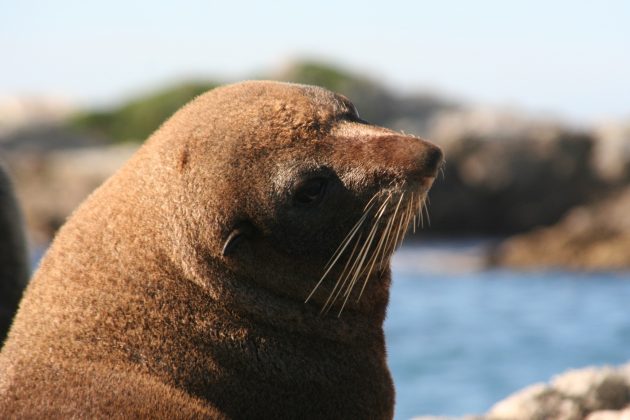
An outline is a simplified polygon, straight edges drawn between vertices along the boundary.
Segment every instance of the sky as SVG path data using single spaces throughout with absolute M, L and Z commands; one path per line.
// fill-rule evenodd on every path
M 552 0 L 400 1 L 379 2 L 327 0 L 303 2 L 285 0 L 264 2 L 179 0 L 175 2 L 139 0 L 77 1 L 0 0 L 0 96 L 61 96 L 82 106 L 99 107 L 115 104 L 138 93 L 186 79 L 215 79 L 233 81 L 276 71 L 296 58 L 318 58 L 380 81 L 399 92 L 433 92 L 475 104 L 516 107 L 582 124 L 630 117 L 630 1 Z

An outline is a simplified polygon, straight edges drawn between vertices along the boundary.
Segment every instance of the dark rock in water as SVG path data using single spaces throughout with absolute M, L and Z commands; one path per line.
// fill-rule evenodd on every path
M 513 237 L 500 244 L 493 254 L 492 261 L 498 265 L 519 268 L 534 268 L 567 267 L 575 269 L 602 270 L 630 270 L 630 186 L 620 191 L 597 203 L 573 209 L 556 225 Z
M 29 277 L 29 270 L 28 257 L 24 235 L 22 220 L 9 177 L 0 163 L 0 344 L 4 341 L 20 299 Z

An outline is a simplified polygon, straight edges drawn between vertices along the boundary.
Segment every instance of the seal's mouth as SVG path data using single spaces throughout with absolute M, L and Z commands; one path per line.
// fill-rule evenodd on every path
M 429 222 L 429 215 L 427 207 L 427 193 L 435 178 L 425 177 L 418 188 L 382 190 L 376 193 L 366 204 L 361 216 L 338 247 L 324 268 L 324 273 L 304 302 L 309 301 L 324 281 L 335 273 L 340 272 L 320 312 L 325 315 L 336 306 L 340 307 L 337 315 L 340 316 L 350 299 L 355 299 L 357 303 L 363 294 L 371 276 L 388 266 L 392 255 L 402 242 L 409 228 L 416 229 Z

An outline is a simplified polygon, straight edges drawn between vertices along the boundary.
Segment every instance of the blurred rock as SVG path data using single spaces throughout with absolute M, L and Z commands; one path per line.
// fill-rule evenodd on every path
M 526 119 L 515 114 L 486 109 L 471 109 L 445 112 L 434 118 L 430 138 L 444 149 L 446 158 L 443 178 L 439 177 L 430 193 L 431 203 L 431 231 L 443 233 L 502 234 L 526 231 L 538 226 L 554 224 L 569 208 L 597 198 L 607 189 L 595 172 L 591 164 L 594 140 L 588 133 L 569 130 L 551 122 Z
M 496 403 L 485 415 L 469 415 L 458 417 L 424 416 L 414 417 L 414 420 L 574 420 L 630 420 L 630 363 L 616 368 L 605 366 L 570 370 L 553 378 L 550 384 L 540 383 L 529 386 Z
M 578 401 L 566 397 L 556 390 L 544 384 L 537 384 L 528 387 L 507 398 L 494 405 L 487 415 L 487 419 L 532 420 L 545 420 L 549 419 L 562 420 L 579 420 L 583 418 L 583 414 Z
M 482 420 L 485 418 L 482 416 L 475 416 L 472 415 L 468 416 L 459 417 L 437 416 L 420 416 L 414 417 L 410 420 Z
M 575 420 L 583 419 L 590 413 L 602 410 L 618 410 L 630 405 L 630 379 L 625 373 L 626 367 L 617 368 L 605 367 L 591 367 L 582 369 L 569 371 L 554 378 L 550 385 L 542 384 L 533 385 L 520 391 L 495 405 L 487 415 L 488 419 L 530 420 L 534 419 Z
M 553 379 L 552 384 L 553 388 L 559 392 L 567 398 L 571 398 L 580 402 L 583 411 L 589 412 L 606 409 L 621 409 L 630 403 L 630 383 L 624 375 L 610 367 L 597 368 L 591 367 L 582 369 L 569 371 Z
M 498 265 L 519 268 L 536 268 L 567 267 L 575 269 L 604 270 L 619 270 L 630 269 L 630 186 L 613 194 L 608 198 L 594 204 L 578 207 L 572 210 L 556 225 L 513 237 L 500 244 L 493 253 L 492 261 Z
M 39 245 L 47 243 L 72 211 L 97 187 L 116 171 L 133 153 L 138 145 L 123 145 L 87 147 L 68 149 L 61 149 L 45 153 L 24 151 L 8 153 L 8 165 L 14 177 L 17 195 L 23 209 L 31 240 Z
M 630 121 L 617 121 L 599 125 L 595 130 L 596 145 L 593 162 L 594 166 L 601 177 L 609 182 L 626 183 L 630 180 Z
M 102 146 L 110 144 L 107 138 L 90 135 L 85 134 L 65 127 L 61 124 L 55 123 L 38 123 L 0 134 L 0 148 L 11 157 L 16 158 L 23 154 L 36 154 L 41 155 L 52 151 L 59 150 L 78 149 L 87 147 Z
M 0 153 L 4 159 L 13 178 L 17 197 L 22 207 L 30 239 L 35 248 L 46 245 L 60 226 L 79 203 L 94 189 L 115 172 L 130 155 L 137 149 L 138 145 L 124 144 L 113 146 L 108 138 L 79 131 L 65 125 L 65 118 L 72 114 L 73 109 L 61 102 L 51 100 L 33 104 L 27 101 L 15 101 L 11 107 L 0 104 L 0 110 L 2 106 L 13 111 L 5 116 L 0 125 Z M 1 129 L 10 125 L 11 129 Z
M 630 407 L 627 408 L 622 410 L 604 410 L 595 412 L 590 414 L 585 420 L 630 420 Z
M 67 101 L 61 98 L 55 97 L 0 97 L 0 138 L 7 136 L 11 133 L 24 128 L 45 125 L 56 124 L 62 121 L 74 112 L 74 107 Z
M 540 383 L 529 386 L 495 404 L 485 415 L 460 417 L 456 419 L 461 420 L 473 419 L 482 420 L 577 420 L 585 419 L 592 420 L 624 419 L 630 420 L 630 409 L 630 364 L 615 368 L 611 367 L 592 367 L 568 371 L 553 378 L 550 384 Z M 415 418 L 424 420 L 437 419 L 453 419 L 440 417 L 423 416 Z

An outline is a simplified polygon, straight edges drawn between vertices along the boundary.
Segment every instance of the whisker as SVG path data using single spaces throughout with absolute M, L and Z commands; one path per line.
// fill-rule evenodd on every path
M 393 215 L 392 216 L 392 220 L 394 220 L 395 221 L 403 198 L 405 193 L 404 192 L 401 194 L 396 207 Z M 393 234 L 388 241 L 386 245 L 386 249 L 389 250 L 391 247 L 391 239 L 393 239 Z
M 325 269 L 329 269 L 333 265 L 335 264 L 336 260 L 332 261 L 338 253 L 343 252 L 343 249 L 339 250 L 345 245 L 347 246 L 347 242 L 351 241 L 351 240 L 367 217 L 368 217 L 369 211 L 373 205 L 365 209 L 361 218 L 355 224 L 351 230 L 346 236 L 339 246 L 335 251 L 325 266 Z
M 412 192 L 412 197 L 410 202 L 409 205 L 409 211 L 412 217 L 412 226 L 413 232 L 415 235 L 416 231 L 416 216 L 414 211 L 415 205 L 416 197 Z
M 427 198 L 424 203 L 424 209 L 426 213 L 428 227 L 429 226 L 430 228 L 431 224 L 428 208 L 427 202 L 428 200 L 428 195 Z
M 366 257 L 378 230 L 379 223 L 381 218 L 385 212 L 388 202 L 392 195 L 389 195 L 385 201 L 384 201 L 379 209 L 373 222 L 373 225 L 369 233 L 363 248 L 362 251 L 365 250 L 361 263 L 355 274 L 355 275 L 344 296 L 350 293 L 351 289 L 353 288 L 357 277 L 363 272 L 360 270 L 362 267 L 363 260 Z
M 371 229 L 361 250 L 357 256 L 355 262 L 352 267 L 351 272 L 353 272 L 352 277 L 343 295 L 345 298 L 343 303 L 337 316 L 340 316 L 347 303 L 349 297 L 355 285 L 357 280 L 363 272 L 363 266 L 378 230 L 378 225 L 381 218 L 385 211 L 390 198 L 391 198 L 391 193 L 384 201 L 379 209 L 376 213 L 376 216 Z M 343 284 L 332 303 L 334 304 L 340 294 L 341 288 L 343 288 L 350 276 L 349 272 Z
M 372 271 L 375 266 L 377 261 L 380 261 L 378 265 L 382 266 L 386 255 L 386 247 L 382 247 L 387 241 L 392 227 L 394 223 L 394 218 L 390 217 L 384 229 L 383 233 L 380 238 L 371 260 L 370 268 L 367 275 L 364 280 L 363 285 L 357 298 L 357 302 L 359 301 L 364 291 L 367 284 Z
M 383 241 L 383 246 L 381 250 L 380 264 L 383 265 L 387 256 L 389 247 L 389 243 L 391 238 L 392 233 L 392 229 L 395 223 L 395 219 L 390 216 L 382 237 Z
M 382 249 L 383 253 L 380 257 L 381 265 L 384 263 L 384 259 L 394 251 L 404 237 L 404 233 L 408 226 L 412 214 L 413 194 L 412 199 L 407 202 L 405 210 L 401 212 L 399 221 L 396 219 L 401 202 L 404 195 L 404 191 L 397 205 L 397 208 L 389 221 L 385 231 L 379 243 L 377 253 L 381 248 L 381 242 L 387 244 Z M 358 297 L 357 302 L 359 301 L 366 287 L 369 278 L 369 274 L 365 279 L 364 283 Z M 370 268 L 370 275 L 374 265 L 374 262 L 378 260 L 379 255 L 375 255 L 375 257 Z M 396 224 L 397 225 L 396 230 L 392 230 Z
M 411 222 L 412 218 L 414 214 L 413 212 L 414 204 L 413 196 L 412 194 L 412 198 L 413 199 L 408 202 L 408 210 L 406 214 L 405 222 L 404 223 L 404 230 L 402 238 L 403 239 L 405 238 L 406 234 L 409 230 L 409 226 Z M 402 239 L 401 242 L 402 244 Z
M 401 235 L 401 232 L 404 233 L 404 229 L 407 227 L 403 225 L 404 219 L 404 212 L 400 217 L 396 231 L 395 238 L 393 242 L 392 253 L 395 251 L 399 244 L 399 240 L 402 240 L 403 235 Z
M 355 255 L 358 246 L 361 241 L 362 234 L 360 235 L 351 254 L 350 255 L 346 264 L 327 300 L 322 309 L 322 311 L 328 312 L 332 307 L 338 298 L 351 276 L 357 266 L 357 264 L 361 258 L 364 247 L 362 247 L 358 254 Z M 377 211 L 377 214 L 382 213 L 390 197 L 389 194 Z M 353 263 L 353 257 L 355 258 Z M 351 261 L 353 265 L 350 265 Z
M 345 307 L 349 297 L 353 289 L 357 279 L 360 276 L 362 267 L 369 250 L 374 238 L 376 230 L 376 223 L 370 233 L 364 244 L 360 254 L 357 258 L 358 261 L 360 257 L 360 261 L 354 270 L 354 273 L 348 285 L 344 294 L 345 298 L 337 315 L 338 318 Z
M 430 218 L 428 210 L 429 198 L 421 192 L 408 194 L 404 191 L 399 195 L 392 214 L 386 217 L 386 221 L 382 220 L 393 201 L 395 194 L 390 191 L 382 201 L 378 199 L 384 195 L 380 192 L 375 193 L 366 204 L 362 215 L 335 251 L 326 265 L 324 273 L 304 302 L 308 302 L 334 267 L 338 264 L 343 255 L 348 255 L 342 271 L 329 294 L 320 311 L 321 315 L 331 311 L 338 301 L 342 298 L 337 317 L 341 316 L 357 284 L 363 279 L 361 287 L 356 302 L 360 301 L 372 274 L 377 266 L 382 267 L 395 251 L 402 244 L 411 223 L 414 234 L 419 226 L 424 227 L 424 220 L 425 214 L 430 227 Z M 369 217 L 371 225 L 369 231 L 363 228 Z M 346 252 L 354 241 L 351 252 Z M 377 210 L 373 211 L 376 205 Z
M 359 245 L 361 241 L 361 234 L 360 234 L 351 252 L 341 273 L 328 297 L 320 311 L 320 314 L 327 313 L 337 299 L 346 282 L 349 275 L 352 271 L 352 268 L 348 269 L 350 266 L 356 264 L 356 260 L 352 263 L 354 256 Z
M 418 205 L 418 209 L 417 209 L 421 227 L 424 228 L 424 224 L 423 207 L 423 200 L 419 200 Z
M 330 271 L 339 259 L 345 250 L 356 234 L 363 223 L 366 219 L 368 215 L 369 209 L 364 212 L 364 213 L 351 230 L 346 236 L 340 245 L 334 253 L 328 263 L 326 264 L 324 273 L 305 300 L 305 304 L 309 301 L 319 287 Z
M 375 202 L 376 198 L 380 195 L 380 191 L 376 193 L 375 193 L 365 206 L 364 208 L 364 212 L 368 210 L 368 208 L 372 206 Z

